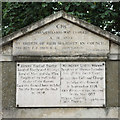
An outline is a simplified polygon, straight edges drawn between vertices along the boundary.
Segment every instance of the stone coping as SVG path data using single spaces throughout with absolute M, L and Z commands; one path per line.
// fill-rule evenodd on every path
M 13 33 L 11 33 L 11 34 L 4 37 L 3 38 L 2 42 L 0 43 L 0 47 L 1 46 L 13 41 L 13 40 L 18 38 L 24 35 L 37 29 L 41 27 L 45 26 L 45 25 L 55 21 L 56 20 L 62 18 L 77 25 L 78 26 L 90 31 L 98 35 L 108 39 L 117 44 L 120 45 L 120 37 L 117 36 L 107 31 L 102 30 L 102 29 L 91 24 L 87 22 L 77 18 L 71 15 L 70 15 L 63 11 L 58 11 L 60 12 L 56 12 L 56 13 L 49 16 L 39 21 L 25 27 Z

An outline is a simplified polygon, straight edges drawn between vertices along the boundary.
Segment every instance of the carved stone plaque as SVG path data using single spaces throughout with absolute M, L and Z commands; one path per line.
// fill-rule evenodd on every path
M 22 37 L 18 38 L 19 39 L 14 40 L 13 45 L 13 55 L 17 56 L 18 55 L 44 56 L 65 56 L 84 55 L 99 55 L 103 56 L 107 55 L 108 52 L 109 54 L 109 40 L 108 40 L 93 33 L 74 24 L 63 19 L 59 19 L 50 24 L 47 25 L 31 33 L 27 34 Z
M 101 107 L 105 105 L 105 62 L 50 62 L 46 63 L 34 62 L 18 62 L 16 71 L 17 69 L 16 94 L 16 106 L 19 107 L 82 107 Z

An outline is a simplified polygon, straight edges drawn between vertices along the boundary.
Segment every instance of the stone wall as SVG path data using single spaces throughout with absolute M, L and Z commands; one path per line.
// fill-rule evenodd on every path
M 2 55 L 0 55 L 0 70 L 0 88 L 3 88 L 0 91 L 0 99 L 2 100 L 0 104 L 0 108 L 2 108 L 2 113 L 0 109 L 0 118 L 3 113 L 3 118 L 118 118 L 119 106 L 118 104 L 119 100 L 118 92 L 118 88 L 120 77 L 119 70 L 120 72 L 120 38 L 106 31 L 104 31 L 97 27 L 86 22 L 69 15 L 62 11 L 52 15 L 44 19 L 22 29 L 8 36 L 4 37 L 2 43 L 0 43 L 0 48 L 2 45 Z M 30 62 L 28 61 L 37 62 L 79 62 L 88 62 L 92 61 L 97 62 L 99 61 L 106 62 L 106 68 L 105 72 L 106 80 L 105 78 L 106 84 L 106 89 L 105 87 L 106 95 L 106 106 L 100 107 L 72 107 L 66 108 L 61 107 L 39 108 L 41 107 L 35 108 L 34 107 L 28 108 L 22 108 L 16 107 L 16 61 Z M 73 47 L 71 44 L 71 53 L 69 53 L 69 45 L 67 45 L 65 49 L 61 49 L 62 47 L 64 48 L 64 44 L 57 49 L 51 49 L 51 44 L 47 45 L 49 39 L 51 43 L 55 43 L 55 48 L 58 44 L 58 41 L 64 43 L 64 41 L 74 43 L 75 50 Z M 30 41 L 32 42 L 36 41 L 37 46 L 31 45 L 27 45 L 27 48 L 24 43 L 28 44 Z M 45 42 L 44 48 L 48 49 L 43 50 L 41 42 Z M 53 28 L 56 31 L 55 34 L 51 33 L 50 31 L 53 31 Z M 44 31 L 49 31 L 46 35 L 45 35 Z M 72 34 L 64 34 L 66 32 Z M 75 44 L 79 45 L 76 48 Z M 58 31 L 58 29 L 61 25 L 61 27 Z M 81 34 L 75 34 L 79 32 Z M 83 42 L 84 46 L 80 45 L 82 44 Z M 83 54 L 85 50 L 85 56 Z M 60 32 L 61 34 L 57 34 Z M 81 40 L 81 44 L 80 43 Z

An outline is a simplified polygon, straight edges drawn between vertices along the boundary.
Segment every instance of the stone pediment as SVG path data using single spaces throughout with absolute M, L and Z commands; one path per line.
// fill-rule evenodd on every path
M 91 54 L 104 55 L 109 53 L 109 41 L 104 38 L 101 38 L 101 37 L 73 24 L 63 19 L 59 19 L 47 25 L 26 35 L 19 38 L 13 42 L 13 55 L 29 55 L 52 56 L 56 56 L 60 55 L 60 56 L 64 55 L 63 56 L 69 55 L 67 56 L 84 55 Z
M 4 45 L 12 41 L 13 41 L 13 55 L 16 56 L 24 55 L 33 56 L 81 56 L 79 55 L 86 56 L 106 56 L 111 52 L 111 47 L 110 49 L 111 44 L 117 48 L 120 44 L 120 39 L 119 37 L 101 29 L 82 20 L 81 20 L 69 15 L 62 11 L 59 12 L 48 17 L 42 20 L 23 28 L 16 32 L 10 35 L 3 38 L 3 43 L 2 41 L 1 45 Z

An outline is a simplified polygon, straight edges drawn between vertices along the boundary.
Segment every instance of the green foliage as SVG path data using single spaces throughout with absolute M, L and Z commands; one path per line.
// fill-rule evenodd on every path
M 69 14 L 71 14 L 90 23 L 100 27 L 105 30 L 109 31 L 120 36 L 120 2 L 117 3 L 113 2 L 109 3 L 111 2 L 46 2 L 48 3 L 42 2 L 27 2 L 21 3 L 15 2 L 4 2 L 2 8 L 2 30 L 3 36 L 7 35 L 13 32 L 30 24 L 44 18 L 49 15 L 58 11 L 63 10 Z

